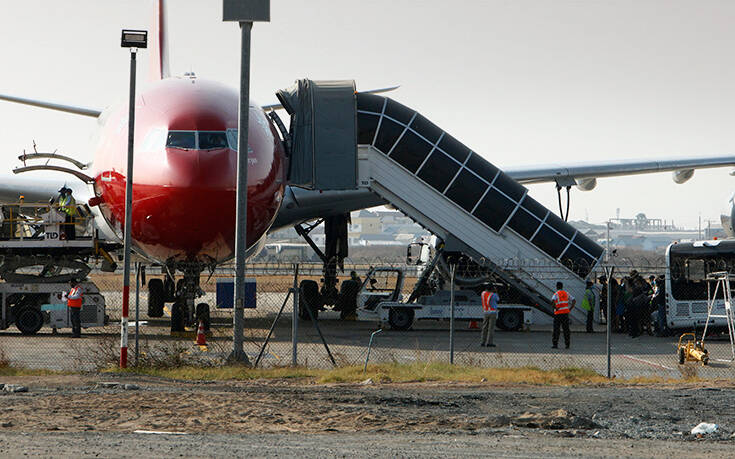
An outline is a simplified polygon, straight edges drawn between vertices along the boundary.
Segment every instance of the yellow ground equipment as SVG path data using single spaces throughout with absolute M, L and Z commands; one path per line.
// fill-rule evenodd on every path
M 680 336 L 677 351 L 679 362 L 679 364 L 683 364 L 687 361 L 695 361 L 702 362 L 703 365 L 707 365 L 709 361 L 708 351 L 704 347 L 702 341 L 697 341 L 694 333 L 685 333 Z

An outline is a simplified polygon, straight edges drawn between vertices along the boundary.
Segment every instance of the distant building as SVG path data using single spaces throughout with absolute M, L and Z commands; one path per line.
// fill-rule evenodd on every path
M 614 218 L 609 221 L 610 228 L 608 232 L 607 224 L 593 224 L 582 221 L 569 222 L 581 232 L 604 247 L 606 248 L 609 234 L 611 248 L 626 248 L 645 251 L 663 252 L 666 247 L 673 242 L 689 241 L 700 239 L 710 239 L 714 237 L 725 237 L 724 232 L 719 223 L 712 225 L 708 223 L 707 227 L 700 230 L 685 229 L 677 227 L 670 221 L 659 219 L 648 219 L 644 213 L 639 213 L 633 218 Z
M 351 239 L 359 238 L 362 235 L 369 235 L 380 234 L 383 232 L 381 219 L 380 216 L 373 212 L 366 210 L 360 210 L 357 214 L 352 216 L 351 223 L 348 227 L 348 234 Z

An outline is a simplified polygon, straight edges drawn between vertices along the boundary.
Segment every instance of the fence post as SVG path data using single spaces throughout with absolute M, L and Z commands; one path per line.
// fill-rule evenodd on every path
M 297 366 L 298 358 L 297 359 L 298 329 L 298 313 L 300 292 L 298 286 L 299 263 L 293 265 L 294 269 L 293 288 L 292 286 L 293 298 L 292 323 L 292 366 Z
M 606 266 L 605 270 L 607 274 L 607 310 L 606 333 L 607 362 L 607 378 L 611 379 L 611 318 L 612 317 L 611 310 L 616 306 L 612 304 L 612 287 L 611 281 L 613 280 L 614 266 Z
M 140 320 L 139 309 L 139 304 L 141 272 L 141 263 L 136 261 L 135 269 L 136 273 L 135 310 L 135 319 L 136 323 L 135 328 L 135 366 L 138 366 L 139 362 L 139 324 Z
M 454 286 L 455 276 L 456 264 L 451 264 L 450 267 L 450 364 L 454 364 L 454 299 Z

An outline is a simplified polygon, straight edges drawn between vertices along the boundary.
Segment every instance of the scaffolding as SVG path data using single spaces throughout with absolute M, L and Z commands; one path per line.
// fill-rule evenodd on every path
M 731 357 L 730 362 L 735 361 L 735 322 L 732 307 L 732 293 L 731 282 L 735 280 L 735 276 L 726 271 L 708 273 L 706 278 L 708 291 L 708 308 L 707 317 L 702 337 L 702 346 L 704 342 L 709 324 L 712 319 L 725 319 L 727 326 L 731 349 Z M 724 302 L 724 314 L 717 314 L 713 313 L 718 295 L 721 291 Z M 715 283 L 714 292 L 711 287 L 712 283 Z

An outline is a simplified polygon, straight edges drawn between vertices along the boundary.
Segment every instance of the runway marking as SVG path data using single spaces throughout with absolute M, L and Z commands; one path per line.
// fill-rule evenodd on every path
M 146 434 L 167 435 L 188 435 L 188 433 L 184 432 L 172 432 L 158 431 L 140 430 L 136 430 L 132 433 L 142 434 Z
M 623 355 L 621 356 L 630 360 L 656 367 L 664 369 L 673 371 L 675 369 L 670 367 L 653 362 L 628 355 Z

